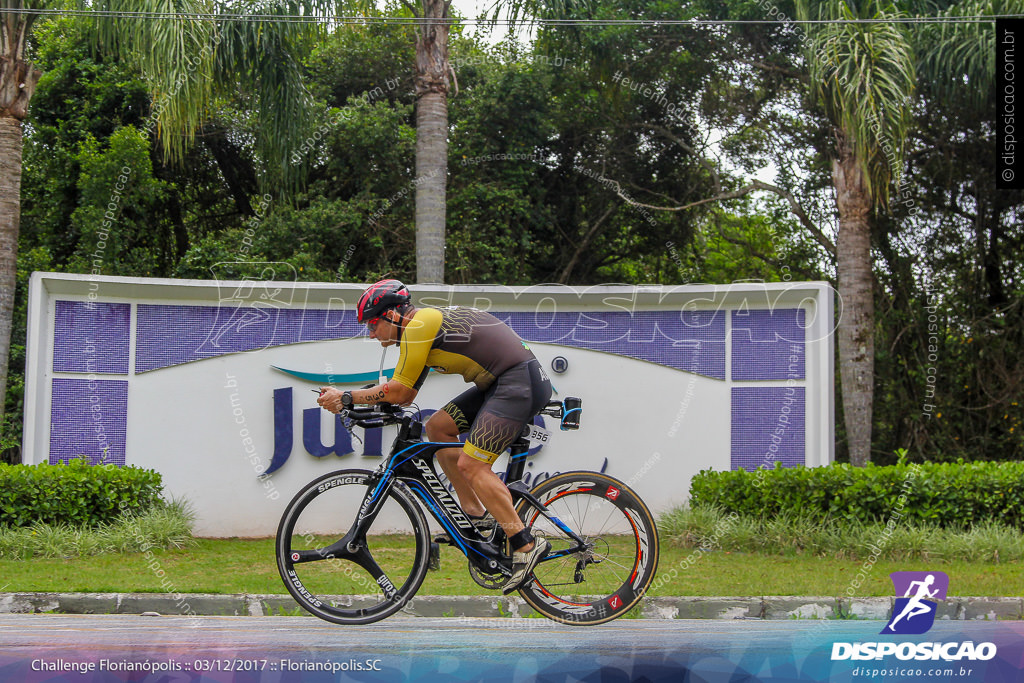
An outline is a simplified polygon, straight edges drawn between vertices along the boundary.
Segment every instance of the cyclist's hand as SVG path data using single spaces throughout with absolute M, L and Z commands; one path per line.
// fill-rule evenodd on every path
M 322 387 L 317 402 L 320 406 L 332 413 L 338 413 L 342 408 L 342 392 L 330 387 Z

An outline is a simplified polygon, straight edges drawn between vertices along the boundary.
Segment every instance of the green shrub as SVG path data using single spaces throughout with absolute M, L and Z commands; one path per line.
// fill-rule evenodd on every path
M 123 514 L 142 514 L 161 498 L 162 481 L 159 473 L 134 467 L 119 467 L 112 465 L 91 465 L 85 459 L 75 459 L 65 464 L 11 465 L 0 465 L 0 525 L 19 527 L 35 524 L 81 526 L 96 526 L 113 522 Z
M 828 519 L 883 524 L 893 520 L 937 525 L 943 527 L 955 525 L 968 526 L 990 522 L 1024 529 L 1024 462 L 958 462 L 951 463 L 900 464 L 882 467 L 870 465 L 862 468 L 841 464 L 815 468 L 785 468 L 726 471 L 702 471 L 691 481 L 690 502 L 695 508 L 711 506 L 729 512 L 758 517 L 771 517 L 785 513 L 820 522 Z

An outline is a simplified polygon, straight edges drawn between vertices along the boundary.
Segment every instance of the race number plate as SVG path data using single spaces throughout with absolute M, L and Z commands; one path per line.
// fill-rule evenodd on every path
M 524 428 L 522 436 L 531 442 L 537 444 L 548 444 L 552 433 L 545 429 L 532 424 L 528 424 Z

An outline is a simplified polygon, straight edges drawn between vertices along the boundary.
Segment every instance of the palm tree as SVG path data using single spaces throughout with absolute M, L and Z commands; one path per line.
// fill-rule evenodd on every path
M 447 103 L 450 65 L 448 56 L 449 18 L 450 0 L 421 0 L 421 12 L 417 14 L 416 71 L 414 85 L 417 98 L 416 111 L 416 185 L 415 208 L 417 283 L 444 283 L 446 207 L 448 112 Z
M 99 50 L 112 52 L 138 66 L 149 83 L 153 104 L 150 130 L 158 134 L 165 154 L 172 160 L 182 157 L 218 97 L 247 91 L 255 95 L 258 118 L 256 148 L 263 165 L 263 178 L 266 186 L 295 179 L 299 170 L 289 164 L 289 153 L 299 147 L 309 120 L 309 100 L 303 87 L 296 58 L 320 25 L 277 20 L 273 16 L 302 14 L 323 16 L 332 10 L 334 3 L 290 0 L 245 2 L 229 7 L 206 0 L 175 0 L 171 3 L 152 0 L 110 0 L 90 4 L 95 13 L 95 41 Z M 3 409 L 15 291 L 22 155 L 22 128 L 40 72 L 26 60 L 26 51 L 34 22 L 40 15 L 31 11 L 63 9 L 67 0 L 6 0 L 0 8 L 0 417 Z M 264 16 L 258 21 L 246 19 L 242 14 Z
M 27 115 L 30 102 L 41 73 L 25 60 L 25 51 L 32 25 L 38 15 L 17 12 L 37 8 L 46 3 L 35 3 L 17 0 L 5 2 L 0 12 L 0 419 L 3 414 L 6 391 L 7 367 L 14 308 L 20 211 L 20 194 L 22 163 L 22 123 Z
M 874 303 L 872 295 L 871 232 L 874 211 L 886 205 L 892 181 L 901 174 L 903 145 L 910 125 L 909 108 L 918 77 L 939 95 L 983 110 L 989 102 L 996 75 L 994 34 L 988 22 L 930 23 L 909 38 L 894 24 L 832 24 L 811 33 L 806 54 L 817 96 L 832 123 L 835 141 L 833 176 L 839 220 L 837 247 L 838 288 L 843 308 L 838 327 L 841 381 L 851 463 L 861 466 L 870 460 L 874 359 Z M 868 0 L 855 7 L 852 0 L 841 0 L 838 5 L 801 0 L 797 6 L 801 19 L 894 18 L 898 13 L 884 0 Z M 939 9 L 939 3 L 926 0 L 916 3 L 922 14 L 948 17 L 1005 15 L 1024 13 L 1022 0 L 967 0 Z
M 871 253 L 873 211 L 886 205 L 892 180 L 901 174 L 903 149 L 910 125 L 910 106 L 915 85 L 915 59 L 910 43 L 896 23 L 850 23 L 855 19 L 891 19 L 899 16 L 894 6 L 885 0 L 841 0 L 837 3 L 798 1 L 800 19 L 848 20 L 813 28 L 806 45 L 806 57 L 815 94 L 831 123 L 834 141 L 832 175 L 839 221 L 836 268 L 841 306 L 838 334 L 842 396 L 851 463 L 863 467 L 870 459 L 874 373 L 874 284 Z
M 416 206 L 415 210 L 417 267 L 417 283 L 440 283 L 444 281 L 445 247 L 448 119 L 447 100 L 451 68 L 448 55 L 451 0 L 420 0 L 419 8 L 404 0 L 405 7 L 417 18 L 416 69 L 414 84 L 417 97 L 416 114 L 417 139 L 416 152 Z M 511 27 L 543 13 L 553 17 L 566 17 L 570 5 L 585 7 L 588 0 L 495 0 L 490 10 L 493 21 L 505 14 Z

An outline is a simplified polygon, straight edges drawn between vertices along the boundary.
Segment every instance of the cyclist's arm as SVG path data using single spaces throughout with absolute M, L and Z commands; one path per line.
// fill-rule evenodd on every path
M 411 319 L 406 323 L 399 345 L 399 356 L 394 376 L 386 385 L 380 385 L 358 393 L 353 391 L 353 403 L 373 403 L 384 401 L 401 405 L 407 405 L 413 401 L 428 372 L 427 358 L 442 323 L 442 314 L 436 309 L 425 308 L 417 310 Z
M 381 402 L 386 402 L 401 405 L 406 405 L 412 402 L 418 393 L 416 389 L 410 388 L 393 379 L 386 383 L 365 389 L 351 390 L 353 404 L 373 404 Z
M 351 390 L 353 404 L 371 404 L 384 401 L 405 406 L 414 400 L 427 373 L 426 360 L 442 322 L 441 312 L 436 309 L 425 308 L 417 310 L 412 319 L 406 324 L 399 347 L 400 353 L 394 377 L 388 382 L 365 389 Z M 341 391 L 332 388 L 324 391 L 318 401 L 321 406 L 335 413 L 341 410 Z
M 386 402 L 401 405 L 408 405 L 414 400 L 418 391 L 393 380 L 364 389 L 351 390 L 353 404 L 375 404 L 381 402 Z M 342 408 L 342 397 L 343 391 L 331 387 L 323 389 L 317 403 L 332 413 L 338 413 Z

